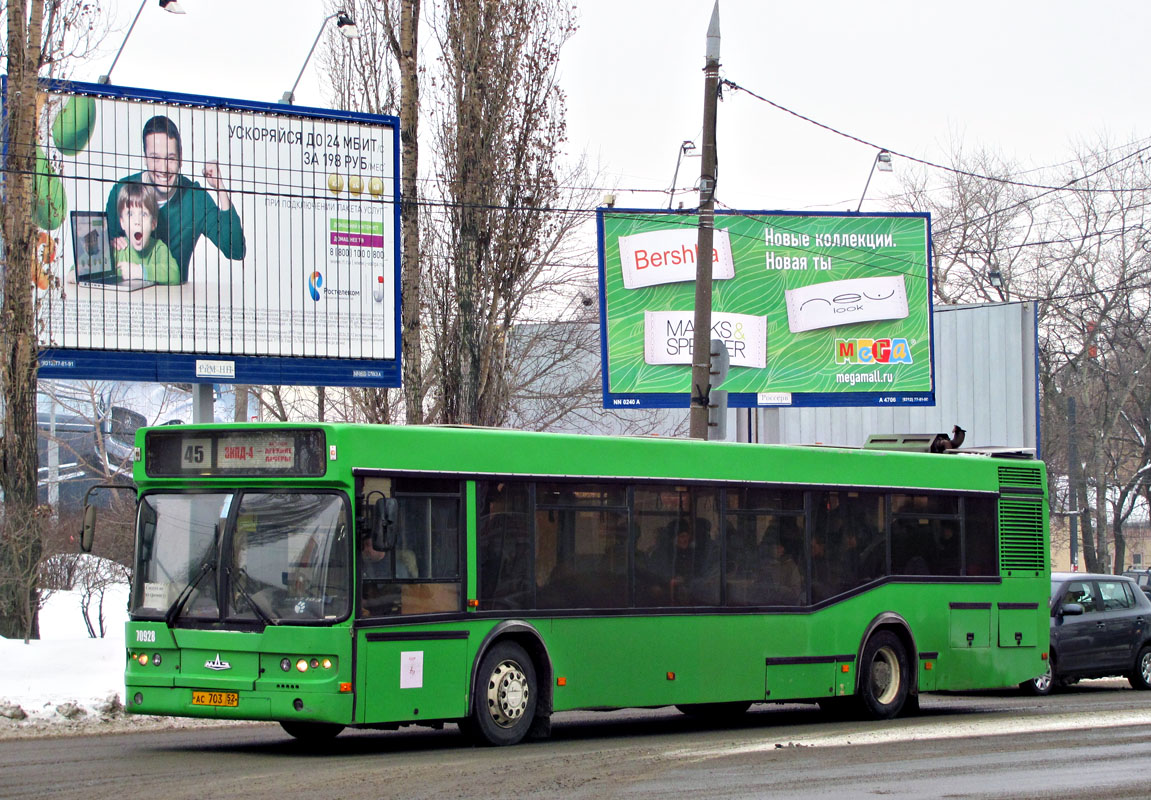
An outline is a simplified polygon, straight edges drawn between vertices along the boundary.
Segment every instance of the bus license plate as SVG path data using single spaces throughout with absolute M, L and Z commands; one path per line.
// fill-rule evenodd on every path
M 232 692 L 198 691 L 195 689 L 192 693 L 192 705 L 234 707 L 238 706 L 238 692 Z

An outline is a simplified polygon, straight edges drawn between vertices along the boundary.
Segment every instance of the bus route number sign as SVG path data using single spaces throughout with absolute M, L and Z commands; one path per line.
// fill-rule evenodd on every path
M 202 470 L 212 468 L 212 439 L 185 439 L 182 444 L 181 455 L 181 467 L 186 470 Z

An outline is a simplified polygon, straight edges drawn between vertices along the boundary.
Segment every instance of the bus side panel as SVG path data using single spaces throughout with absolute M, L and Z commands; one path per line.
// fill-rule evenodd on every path
M 357 690 L 361 722 L 401 722 L 458 718 L 465 716 L 469 668 L 466 638 L 421 638 L 419 633 L 388 635 L 383 639 L 369 631 L 360 631 L 358 645 Z
M 561 618 L 553 620 L 548 645 L 557 678 L 554 701 L 555 710 L 667 705 L 672 704 L 764 699 L 767 620 L 753 615 L 699 616 L 622 617 L 593 619 L 581 618 Z

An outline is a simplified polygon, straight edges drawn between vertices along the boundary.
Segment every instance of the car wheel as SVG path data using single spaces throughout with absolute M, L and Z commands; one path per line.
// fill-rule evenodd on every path
M 1022 682 L 1019 686 L 1025 693 L 1036 696 L 1047 696 L 1052 692 L 1056 684 L 1054 677 L 1054 658 L 1053 656 L 1048 659 L 1045 672 L 1035 678 Z
M 1141 690 L 1147 690 L 1151 689 L 1151 646 L 1145 645 L 1140 649 L 1132 671 L 1128 676 L 1129 682 L 1133 688 Z

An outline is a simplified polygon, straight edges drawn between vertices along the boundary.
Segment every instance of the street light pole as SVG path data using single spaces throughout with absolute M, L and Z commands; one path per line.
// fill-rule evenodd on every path
M 697 246 L 697 262 L 691 380 L 690 438 L 708 439 L 708 411 L 710 387 L 710 359 L 714 209 L 717 158 L 716 147 L 716 123 L 719 83 L 720 31 L 718 0 L 716 0 L 707 33 L 706 44 L 704 115 L 702 135 L 699 220 Z

